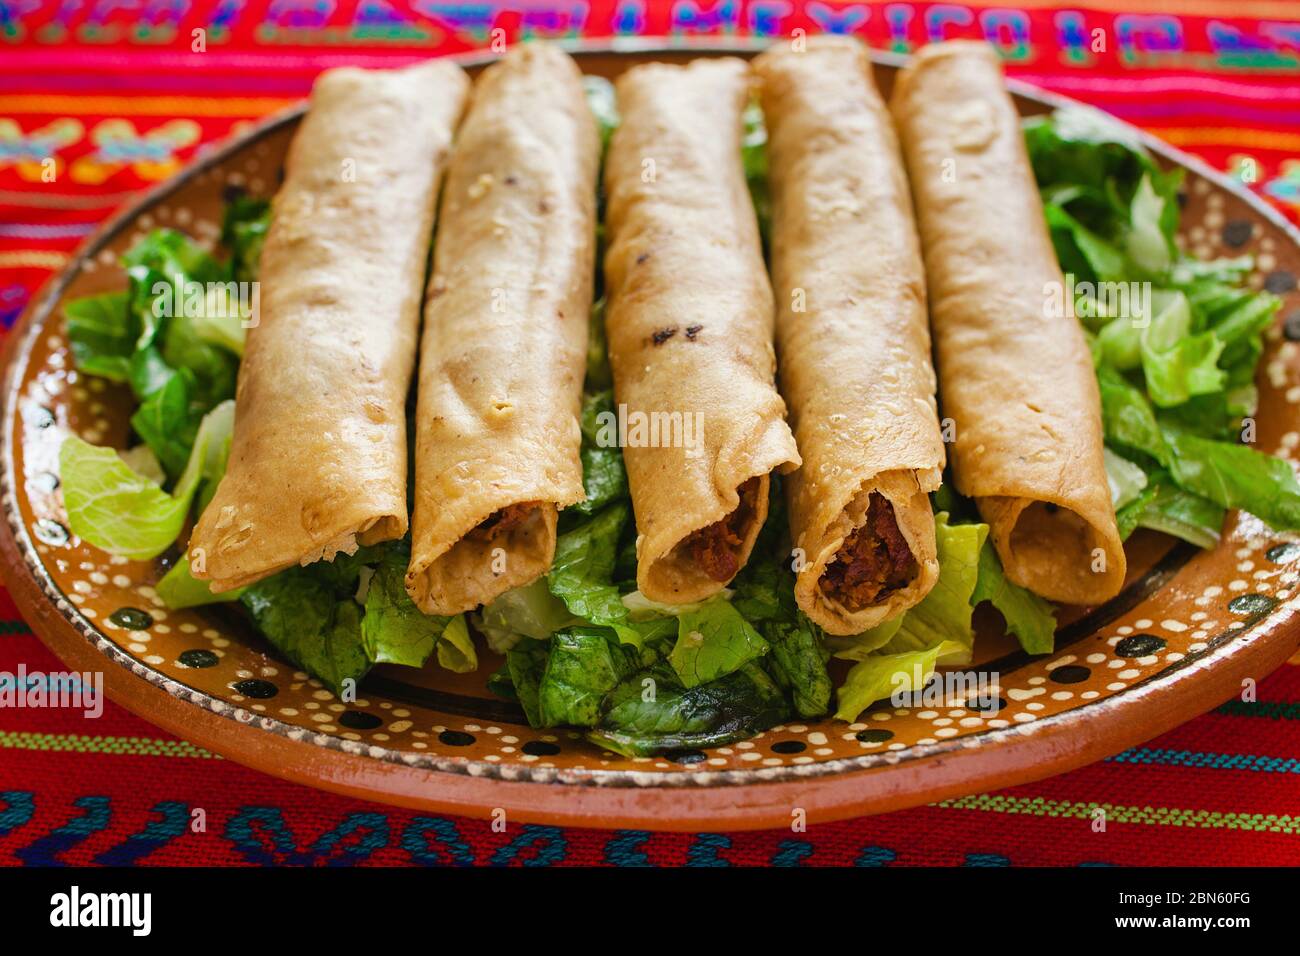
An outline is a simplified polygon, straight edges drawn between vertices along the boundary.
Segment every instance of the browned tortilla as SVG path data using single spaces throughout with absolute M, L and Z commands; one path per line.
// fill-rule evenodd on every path
M 891 103 L 907 160 L 925 257 L 943 411 L 954 423 L 953 473 L 958 491 L 976 500 L 1009 579 L 1050 599 L 1079 605 L 1112 598 L 1122 588 L 1126 567 L 1104 468 L 1099 396 L 1088 348 L 1076 319 L 1044 307 L 1063 282 L 1023 141 L 1018 113 L 1005 89 L 996 52 L 984 43 L 962 41 L 926 46 L 899 75 Z
M 923 270 L 907 182 L 890 116 L 872 81 L 870 62 L 863 44 L 847 37 L 816 37 L 799 51 L 784 42 L 756 59 L 769 142 L 770 181 L 773 195 L 772 266 L 777 309 L 779 376 L 803 465 L 787 479 L 792 540 L 799 556 L 795 593 L 800 609 L 831 634 L 850 635 L 867 630 L 915 605 L 933 587 L 939 573 L 929 492 L 940 484 L 944 455 L 935 403 Z
M 627 422 L 629 439 L 624 452 L 637 525 L 638 587 L 649 599 L 686 604 L 718 592 L 746 562 L 766 515 L 770 471 L 799 464 L 798 452 L 784 417 L 784 403 L 774 387 L 773 301 L 763 262 L 755 214 L 744 177 L 741 154 L 742 111 L 749 95 L 750 74 L 743 61 L 728 59 L 694 61 L 686 66 L 648 64 L 623 73 L 616 86 L 622 123 L 612 138 L 605 174 L 609 247 L 605 262 L 609 306 L 606 322 L 616 399 Z M 657 441 L 648 433 L 658 423 Z
M 260 265 L 260 323 L 249 331 L 238 379 L 234 433 L 226 475 L 191 536 L 190 564 L 195 577 L 210 578 L 215 592 L 243 586 L 285 568 L 355 551 L 357 545 L 402 537 L 407 528 L 405 403 L 414 361 L 420 300 L 438 186 L 453 132 L 463 108 L 469 82 L 458 66 L 439 60 L 401 71 L 331 70 L 317 79 L 309 107 L 290 149 Z
M 592 290 L 599 139 L 575 63 L 555 46 L 532 43 L 516 48 L 479 78 L 452 156 L 443 198 L 422 345 L 418 395 L 412 554 L 405 586 L 418 606 L 428 613 L 458 614 L 537 577 L 549 569 L 555 550 L 557 510 L 584 498 L 579 418 Z

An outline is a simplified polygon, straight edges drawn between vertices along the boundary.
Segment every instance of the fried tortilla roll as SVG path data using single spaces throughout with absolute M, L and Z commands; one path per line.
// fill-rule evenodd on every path
M 922 265 L 905 174 L 890 116 L 872 81 L 869 58 L 859 41 L 843 37 L 812 38 L 802 53 L 782 45 L 756 59 L 769 140 L 769 163 L 773 202 L 772 256 L 781 391 L 788 404 L 802 465 L 787 481 L 792 543 L 804 554 L 794 591 L 801 610 L 831 634 L 859 634 L 919 602 L 938 579 L 934 521 L 927 493 L 939 486 L 945 455 L 936 411 Z
M 533 43 L 517 48 L 479 78 L 452 156 L 442 202 L 432 279 L 428 290 L 419 374 L 412 553 L 405 586 L 418 606 L 430 613 L 450 614 L 468 610 L 549 570 L 555 550 L 557 510 L 584 498 L 579 419 L 593 281 L 599 138 L 576 64 L 556 47 Z
M 612 138 L 605 174 L 610 244 L 605 263 L 609 304 L 606 322 L 616 399 L 628 425 L 624 453 L 637 525 L 638 588 L 650 599 L 673 604 L 699 601 L 720 590 L 746 562 L 767 513 L 769 472 L 798 465 L 798 452 L 784 417 L 784 403 L 774 387 L 773 300 L 762 257 L 755 213 L 745 180 L 741 155 L 742 111 L 748 99 L 750 73 L 741 60 L 698 60 L 684 67 L 650 64 L 627 71 L 616 84 L 622 123 Z
M 953 468 L 957 490 L 976 499 L 1009 579 L 1047 598 L 1068 603 L 1095 603 L 1112 597 L 1121 589 L 1127 567 L 1104 470 L 1099 395 L 1086 342 L 1075 317 L 1047 310 L 1048 293 L 1063 282 L 1022 138 L 1018 113 L 1003 84 L 999 60 L 992 49 L 983 43 L 953 42 L 925 47 L 899 76 L 891 103 L 906 155 L 923 245 L 944 414 L 955 421 Z
M 317 79 L 308 112 L 293 140 L 260 264 L 260 321 L 248 334 L 237 386 L 235 427 L 226 475 L 191 536 L 191 569 L 219 592 L 247 584 L 287 567 L 354 552 L 357 546 L 401 537 L 407 530 L 407 450 L 405 404 L 415 357 L 421 295 L 438 187 L 452 135 L 469 89 L 463 70 L 448 62 L 432 62 L 401 71 L 331 70 Z

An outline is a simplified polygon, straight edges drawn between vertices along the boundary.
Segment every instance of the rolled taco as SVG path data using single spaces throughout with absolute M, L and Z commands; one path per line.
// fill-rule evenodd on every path
M 784 417 L 784 403 L 774 386 L 773 301 L 763 261 L 755 213 L 745 180 L 741 155 L 742 111 L 749 97 L 750 74 L 745 63 L 728 58 L 695 61 L 685 66 L 649 64 L 627 71 L 616 83 L 621 123 L 611 142 L 605 176 L 609 248 L 604 262 L 608 303 L 606 324 L 616 401 L 628 435 L 624 453 L 637 527 L 637 586 L 648 599 L 675 604 L 699 601 L 721 590 L 745 564 L 767 513 L 770 472 L 798 465 L 799 456 Z
M 400 537 L 407 531 L 407 450 L 405 404 L 414 362 L 422 288 L 441 172 L 469 85 L 461 68 L 440 60 L 400 71 L 330 70 L 313 87 L 310 107 L 291 145 L 260 264 L 260 322 L 249 330 L 238 377 L 234 431 L 226 474 L 190 538 L 191 571 L 218 592 L 246 585 L 287 567 L 354 552 L 357 546 Z
M 924 252 L 943 412 L 954 421 L 953 475 L 958 492 L 975 499 L 1009 579 L 1049 599 L 1080 605 L 1112 598 L 1121 589 L 1127 568 L 1104 469 L 1099 395 L 1086 342 L 1076 319 L 1046 307 L 1064 285 L 1023 141 L 1018 112 L 1005 89 L 999 59 L 991 47 L 979 42 L 957 41 L 924 47 L 898 76 L 891 103 L 907 161 Z
M 427 613 L 452 614 L 472 608 L 547 571 L 555 554 L 557 511 L 584 498 L 579 420 L 593 282 L 596 191 L 600 141 L 576 64 L 556 47 L 532 42 L 516 49 L 479 77 L 450 164 L 442 202 L 432 277 L 428 289 L 418 388 L 412 554 L 405 584 L 415 603 Z
M 940 485 L 944 456 L 935 401 L 923 269 L 905 172 L 889 113 L 873 83 L 869 58 L 862 44 L 848 37 L 817 37 L 801 51 L 779 45 L 755 60 L 768 134 L 769 176 L 773 200 L 771 261 L 776 302 L 779 379 L 803 465 L 786 480 L 791 538 L 800 558 L 794 591 L 801 610 L 832 635 L 855 635 L 893 617 L 920 601 L 938 579 L 934 523 L 928 493 Z

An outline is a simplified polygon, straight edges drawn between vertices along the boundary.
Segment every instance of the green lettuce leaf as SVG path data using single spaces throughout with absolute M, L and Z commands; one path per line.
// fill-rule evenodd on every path
M 155 586 L 159 598 L 169 610 L 173 610 L 219 603 L 238 601 L 245 589 L 241 588 L 215 594 L 211 590 L 211 581 L 193 578 L 188 557 L 183 555 Z
M 1054 649 L 1054 637 L 1056 626 L 1053 605 L 1030 591 L 1009 581 L 1006 577 L 999 558 L 991 541 L 986 539 L 980 549 L 978 579 L 970 601 L 974 607 L 987 600 L 1002 614 L 1009 632 L 1016 636 L 1025 652 L 1032 654 L 1050 654 Z
M 1249 511 L 1278 531 L 1300 530 L 1300 486 L 1289 463 L 1243 445 L 1206 439 L 1166 427 L 1164 437 L 1171 450 L 1168 467 L 1174 480 L 1180 487 L 1224 507 Z
M 1163 307 L 1157 309 L 1149 327 L 1143 330 L 1140 340 L 1141 359 L 1148 397 L 1158 407 L 1168 407 L 1184 403 L 1194 396 L 1221 391 L 1226 383 L 1226 375 L 1216 364 L 1226 345 L 1210 330 L 1191 335 L 1191 311 L 1187 298 L 1179 292 L 1164 297 Z
M 67 436 L 60 449 L 60 474 L 70 530 L 84 540 L 108 552 L 137 560 L 151 559 L 164 552 L 179 536 L 201 480 L 217 475 L 217 468 L 223 468 L 234 420 L 234 402 L 224 403 L 204 417 L 182 476 L 171 495 L 151 480 L 134 472 L 112 448 L 92 446 L 76 436 Z
M 643 666 L 641 655 L 635 648 L 621 643 L 608 628 L 577 627 L 560 631 L 552 637 L 544 671 L 538 687 L 538 705 L 541 727 L 564 725 L 595 727 L 601 719 L 603 699 L 619 684 Z
M 350 680 L 359 685 L 372 665 L 362 634 L 362 609 L 350 595 L 340 594 L 337 583 L 312 566 L 291 568 L 249 586 L 240 598 L 261 634 L 286 658 L 321 681 L 337 695 L 342 696 Z
M 668 660 L 684 686 L 688 688 L 715 680 L 766 654 L 771 647 L 731 604 L 721 599 L 713 599 L 677 617 L 678 638 Z
M 847 674 L 844 683 L 837 689 L 837 702 L 836 719 L 852 722 L 874 702 L 887 698 L 896 692 L 903 693 L 921 690 L 934 672 L 939 658 L 944 652 L 942 644 L 923 649 L 871 655 L 856 663 Z
M 625 756 L 646 756 L 670 751 L 715 747 L 749 737 L 784 720 L 789 707 L 778 685 L 757 665 L 752 662 L 718 680 L 688 688 L 682 685 L 672 667 L 662 662 L 623 681 L 609 696 L 609 706 L 598 728 L 587 735 L 591 742 Z
M 547 664 L 549 643 L 531 639 L 523 639 L 511 648 L 506 655 L 506 666 L 512 689 L 525 714 L 529 725 L 533 727 L 543 727 L 539 699 L 539 689 Z
M 628 518 L 629 507 L 618 501 L 590 519 L 558 536 L 555 555 L 547 580 L 551 593 L 561 600 L 572 614 L 590 624 L 613 627 L 623 642 L 638 644 L 642 640 L 638 631 L 627 626 L 628 612 L 621 600 L 619 591 L 612 581 L 619 537 Z
M 598 416 L 614 411 L 612 394 L 609 390 L 585 396 L 581 420 L 582 441 L 580 455 L 582 464 L 586 499 L 571 506 L 567 510 L 576 514 L 589 515 L 603 509 L 608 503 L 628 497 L 628 487 L 621 449 L 616 445 L 602 446 L 599 439 L 600 427 Z
M 449 620 L 437 643 L 437 658 L 440 666 L 447 670 L 457 673 L 468 673 L 477 670 L 478 664 L 477 652 L 464 614 L 459 614 Z
M 270 224 L 271 214 L 271 203 L 266 200 L 241 195 L 226 206 L 222 229 L 222 242 L 232 253 L 231 268 L 233 276 L 237 281 L 254 281 L 258 278 L 261 253 Z
M 361 622 L 361 637 L 367 657 L 374 663 L 387 663 L 421 667 L 434 652 L 452 618 L 426 615 L 413 603 L 403 584 L 410 553 L 404 549 L 395 547 L 385 553 L 371 575 L 365 592 L 364 613 Z M 470 643 L 470 655 L 474 651 Z
M 795 712 L 801 717 L 815 717 L 824 715 L 828 709 L 833 688 L 827 665 L 829 655 L 820 636 L 819 629 L 801 614 L 795 624 L 773 622 L 763 629 L 764 636 L 771 647 L 771 652 L 765 660 L 769 671 L 779 686 L 791 696 Z
M 64 305 L 65 325 L 75 366 L 82 372 L 125 384 L 129 379 L 131 358 L 142 330 L 127 308 L 128 296 L 126 292 L 113 292 L 73 300 Z
M 169 476 L 176 476 L 183 470 L 191 452 L 202 415 L 197 404 L 192 400 L 193 376 L 187 369 L 170 373 L 161 385 L 155 388 L 145 397 L 131 417 L 132 428 L 153 452 Z
M 1140 496 L 1148 481 L 1146 472 L 1139 466 L 1117 454 L 1109 448 L 1103 448 L 1103 456 L 1113 507 L 1118 510 Z
M 546 578 L 540 578 L 528 584 L 505 592 L 483 607 L 474 623 L 496 653 L 504 653 L 525 637 L 543 641 L 556 631 L 573 624 L 581 623 L 581 619 L 571 614 L 563 603 L 551 593 Z
M 1149 485 L 1138 498 L 1121 508 L 1117 514 L 1117 522 L 1121 535 L 1125 540 L 1138 526 L 1169 534 L 1203 548 L 1212 548 L 1218 544 L 1225 515 L 1224 507 L 1203 497 L 1183 490 L 1172 483 L 1165 472 L 1159 471 L 1152 474 Z
M 1140 452 L 1161 464 L 1167 464 L 1171 453 L 1154 412 L 1146 397 L 1119 372 L 1106 366 L 1096 369 L 1101 399 L 1104 431 L 1107 442 L 1120 448 Z

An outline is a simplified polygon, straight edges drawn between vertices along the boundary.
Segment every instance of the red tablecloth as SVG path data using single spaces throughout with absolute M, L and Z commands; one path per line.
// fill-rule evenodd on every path
M 530 36 L 789 34 L 794 28 L 856 32 L 877 48 L 904 50 L 941 37 L 985 36 L 1003 46 L 1012 75 L 1098 105 L 1245 179 L 1294 219 L 1300 212 L 1300 6 L 1273 0 L 1093 0 L 1072 8 L 1049 3 L 987 4 L 603 0 L 506 4 L 389 0 L 195 0 L 189 3 L 5 1 L 0 2 L 0 324 L 11 327 L 34 292 L 103 218 L 231 131 L 304 95 L 318 70 L 341 63 L 388 65 Z M 401 811 L 289 785 L 208 754 L 112 706 L 94 723 L 64 711 L 0 710 L 0 863 L 342 863 L 903 865 L 1300 864 L 1300 669 L 1293 662 L 1259 685 L 1258 703 L 1232 702 L 1138 749 L 1044 782 L 890 815 L 812 827 L 806 832 L 683 835 L 526 826 L 497 835 L 483 822 Z M 58 666 L 0 592 L 0 672 Z M 1093 807 L 1107 807 L 1106 831 L 1093 830 Z M 205 833 L 189 827 L 193 807 L 206 811 Z

